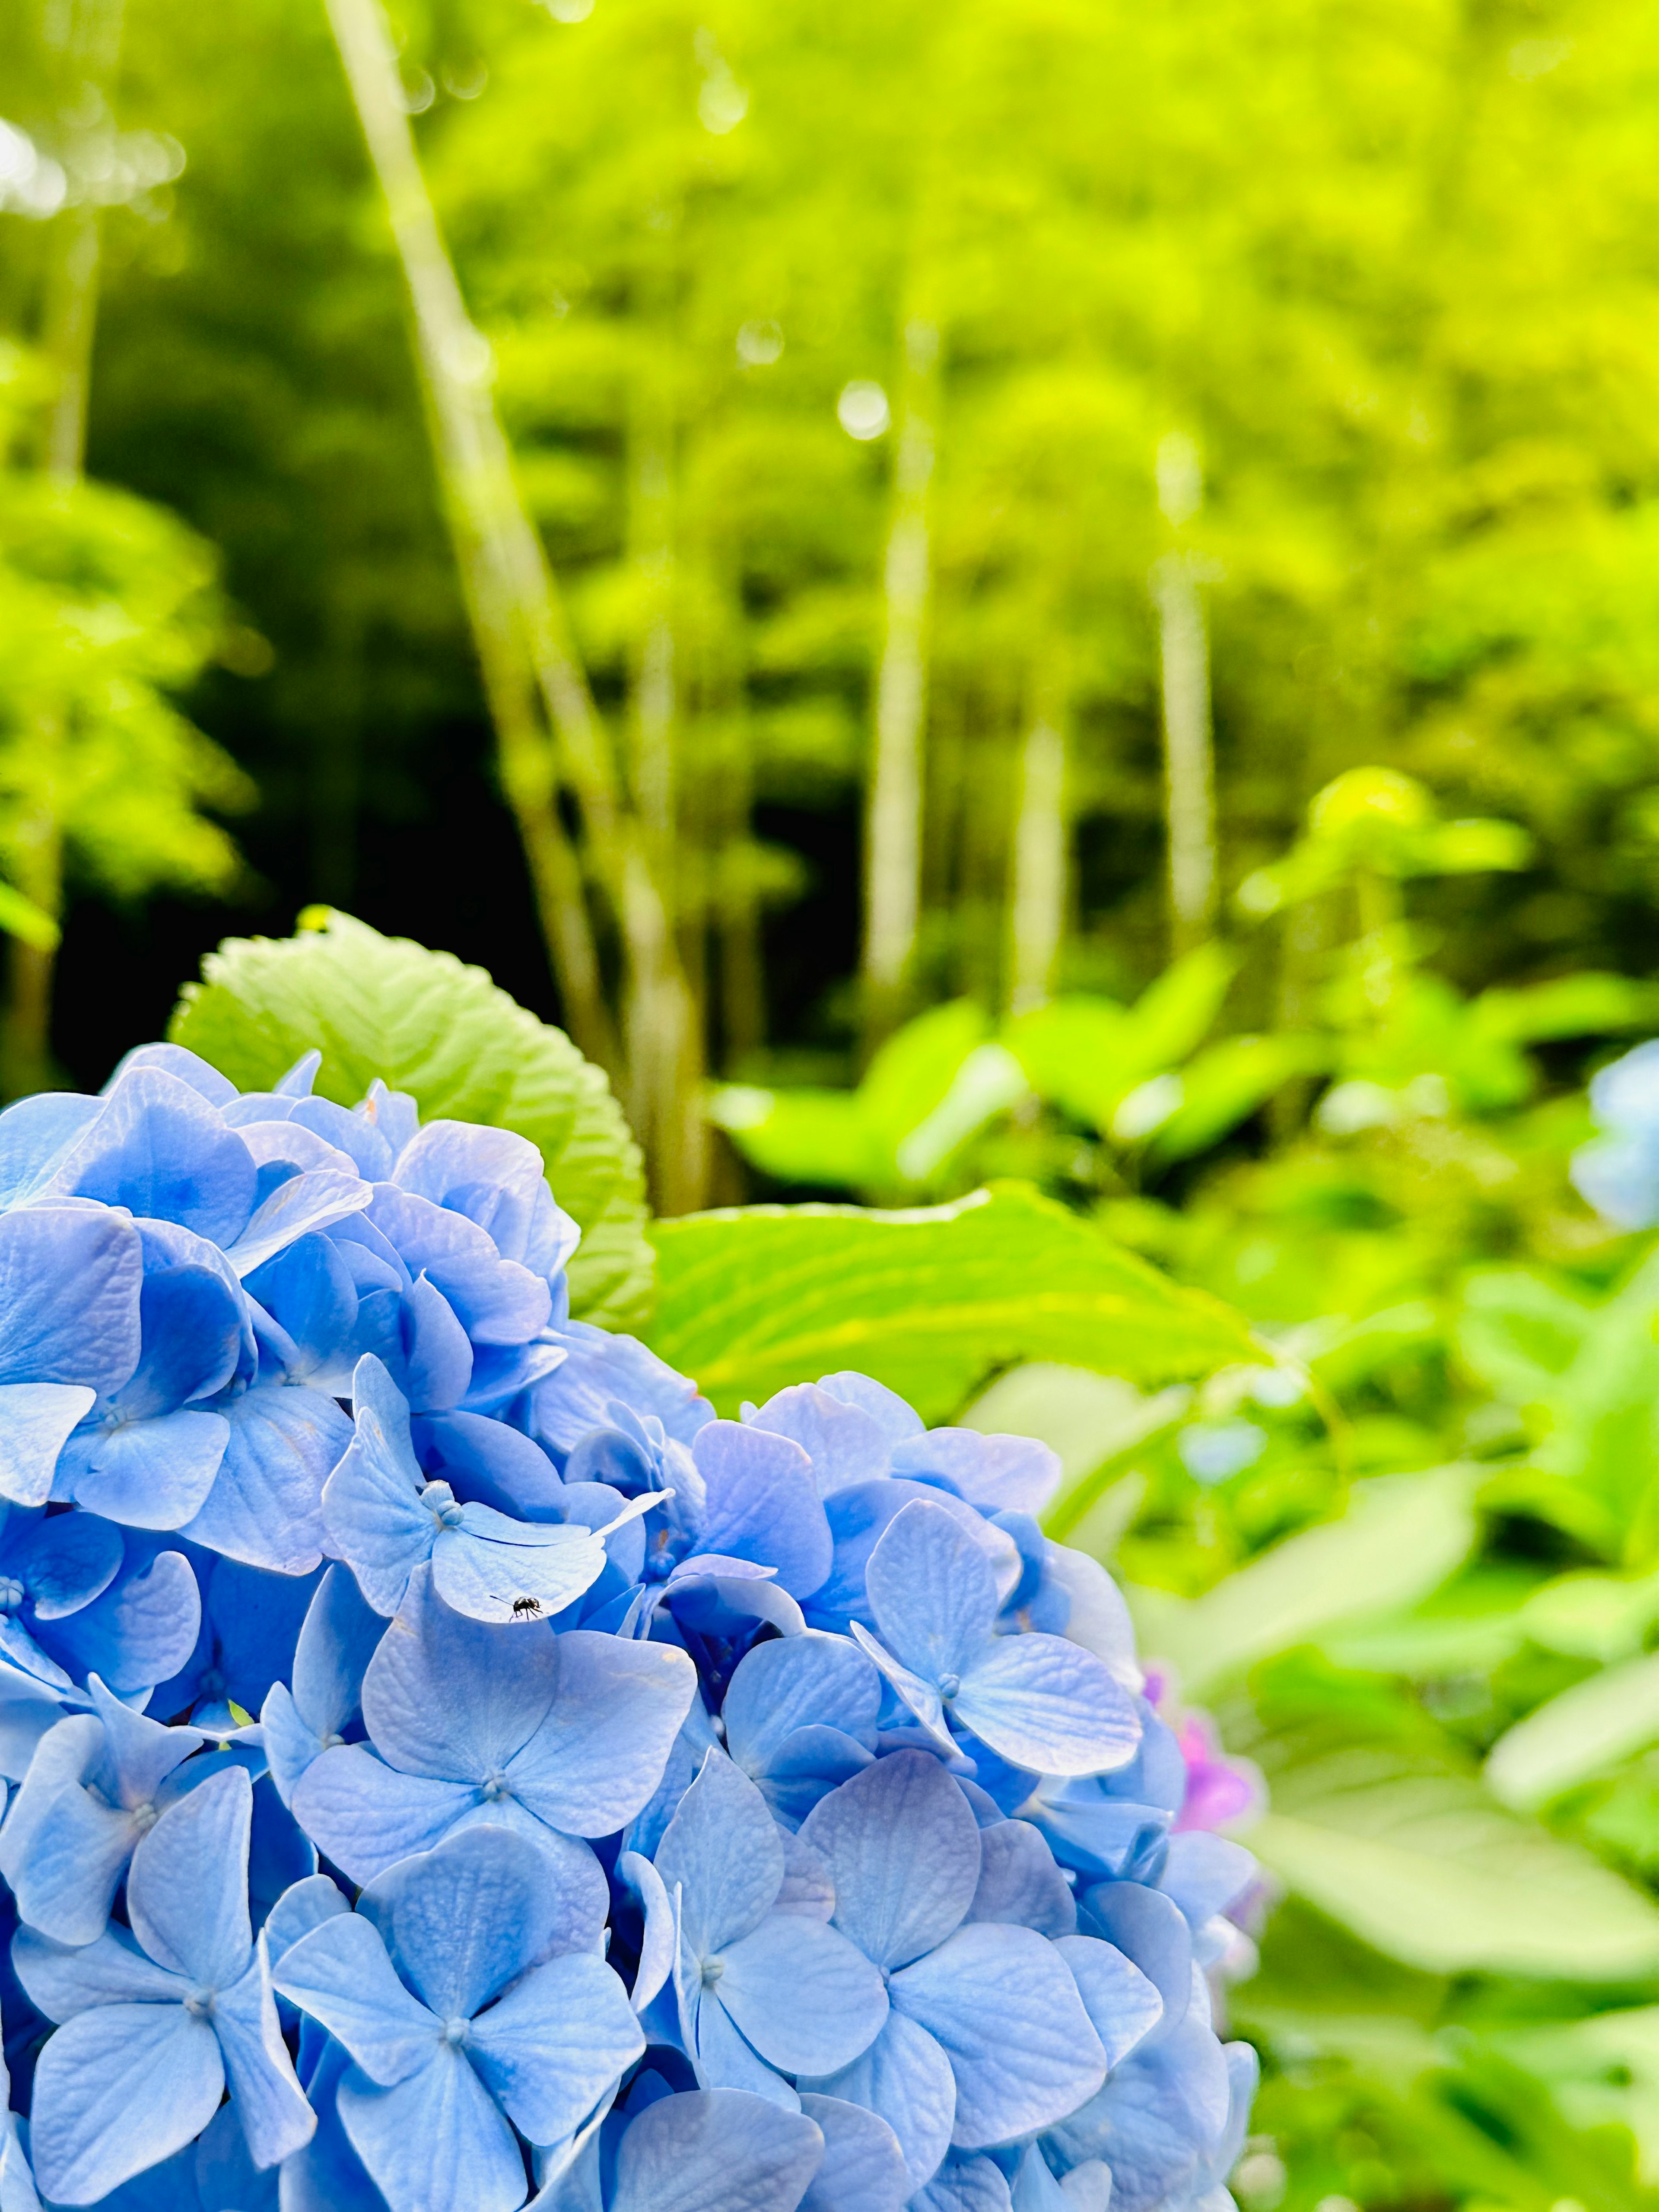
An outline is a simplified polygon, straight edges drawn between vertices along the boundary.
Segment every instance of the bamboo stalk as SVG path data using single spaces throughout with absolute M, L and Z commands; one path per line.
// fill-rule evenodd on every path
M 923 740 L 927 702 L 926 626 L 932 586 L 931 491 L 935 455 L 939 334 L 936 324 L 918 317 L 905 330 L 892 506 L 884 574 L 885 630 L 877 686 L 874 760 L 866 818 L 866 932 L 862 961 L 866 1044 L 872 1045 L 897 1024 L 920 924 L 923 803 Z
M 1029 722 L 1022 746 L 1018 805 L 1014 832 L 1010 909 L 1009 1005 L 1015 1014 L 1044 1003 L 1052 993 L 1064 929 L 1067 863 L 1065 799 L 1066 761 L 1065 684 L 1056 649 L 1045 656 L 1034 686 Z
M 490 386 L 489 349 L 468 314 L 418 162 L 390 34 L 380 0 L 326 0 L 328 14 L 386 206 L 406 282 L 437 455 L 500 749 L 503 787 L 524 839 L 544 928 L 577 1042 L 623 1081 L 663 1212 L 683 1211 L 700 1201 L 707 1142 L 701 1111 L 702 1039 L 673 937 L 670 908 L 649 861 L 638 817 L 621 791 L 612 750 L 570 641 L 564 610 L 540 539 L 525 507 Z M 556 805 L 561 769 L 580 807 L 592 863 L 616 916 L 628 968 L 621 1049 L 601 994 L 591 923 L 580 895 L 580 869 Z M 530 704 L 537 697 L 558 743 L 557 759 Z
M 1152 569 L 1152 589 L 1159 625 L 1170 908 L 1173 950 L 1178 956 L 1211 934 L 1215 915 L 1218 872 L 1208 639 L 1197 560 L 1188 552 L 1178 550 L 1162 556 Z M 1178 530 L 1196 514 L 1202 500 L 1202 477 L 1196 447 L 1178 433 L 1162 440 L 1157 458 L 1159 504 L 1172 527 Z

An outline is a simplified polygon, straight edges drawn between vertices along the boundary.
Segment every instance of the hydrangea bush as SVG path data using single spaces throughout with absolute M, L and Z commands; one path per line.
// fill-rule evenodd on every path
M 9 1938 L 0 1998 L 13 2110 L 0 2148 L 0 2209 L 96 2203 L 139 2212 L 1139 2212 L 1223 2206 L 1254 2083 L 1251 2053 L 1217 2038 L 1206 1973 L 1237 1941 L 1226 1915 L 1254 1875 L 1243 1849 L 1196 1824 L 1219 1771 L 1201 1734 L 1188 1747 L 1206 1780 L 1194 1798 L 1181 1743 L 1149 1703 L 1120 1595 L 1099 1565 L 1041 1534 L 1058 1462 L 1032 1441 L 935 1428 L 864 1376 L 830 1374 L 726 1420 L 639 1342 L 570 1320 L 565 1272 L 577 1240 L 530 1142 L 503 1129 L 418 1118 L 413 1100 L 377 1084 L 354 1110 L 312 1095 L 314 1054 L 268 1093 L 246 1095 L 185 1049 L 154 1045 L 129 1056 L 101 1097 L 43 1095 L 0 1115 L 0 1842 Z

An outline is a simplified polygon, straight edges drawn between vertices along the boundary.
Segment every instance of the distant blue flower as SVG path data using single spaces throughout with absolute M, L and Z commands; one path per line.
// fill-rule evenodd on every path
M 461 1503 L 449 1482 L 427 1477 L 415 1455 L 408 1405 L 379 1359 L 368 1355 L 360 1363 L 354 1381 L 355 1434 L 324 1492 L 324 1515 L 333 1544 L 352 1569 L 370 1604 L 388 1617 L 398 1610 L 415 1569 L 430 1563 L 434 1587 L 447 1604 L 480 1620 L 513 1621 L 519 1613 L 556 1614 L 577 1598 L 601 1575 L 607 1562 L 602 1536 L 576 1523 L 514 1520 L 481 1503 Z M 620 1508 L 618 1522 L 638 1517 L 653 1499 Z
M 191 1785 L 178 1770 L 207 1740 L 193 1728 L 167 1728 L 131 1711 L 108 1692 L 94 1674 L 89 1685 L 95 1711 L 64 1718 L 43 1740 L 0 1832 L 0 1873 L 16 1895 L 21 1916 L 30 1926 L 64 1945 L 88 1944 L 102 1936 L 115 1894 L 134 1850 L 167 1806 Z
M 777 2075 L 826 2075 L 848 2064 L 875 2039 L 888 2015 L 881 1975 L 845 1936 L 825 1924 L 833 1899 L 826 1885 L 808 1883 L 811 1894 L 780 1905 L 792 1854 L 757 1790 L 722 1753 L 710 1752 L 657 1847 L 654 1866 L 665 1895 L 673 1902 L 679 1932 L 675 1977 L 681 2039 L 703 2087 L 746 2089 L 793 2106 L 796 2099 Z
M 314 2123 L 281 2039 L 266 1963 L 253 1943 L 246 1898 L 252 1792 L 246 1772 L 232 1766 L 171 1806 L 136 1849 L 126 1886 L 131 1933 L 113 1928 L 85 1948 L 69 1948 L 24 1928 L 14 1942 L 15 1966 L 33 2002 L 61 2025 L 43 2050 L 35 2074 L 30 2144 L 36 2179 L 47 2199 L 67 2205 L 88 2204 L 187 2143 L 212 2119 L 228 2081 L 255 2164 L 270 2166 L 308 2138 Z
M 955 1748 L 949 1721 L 973 1732 L 1002 1759 L 1037 1773 L 1090 1774 L 1122 1764 L 1134 1754 L 1141 1726 L 1129 1695 L 1100 1660 L 1066 1639 L 1042 1633 L 1000 1637 L 993 1632 L 1001 1601 L 989 1561 L 944 1505 L 915 1500 L 891 1522 L 870 1555 L 866 1583 L 879 1641 L 854 1622 L 854 1633 L 923 1725 L 947 1750 Z
M 834 1923 L 883 1972 L 892 2011 L 878 2039 L 851 2064 L 810 2086 L 877 2112 L 897 2135 L 915 2188 L 927 2183 L 951 2143 L 970 2151 L 1015 2140 L 1060 2119 L 1100 2088 L 1109 2061 L 1067 1951 L 1080 1942 L 1079 1966 L 1091 1979 L 1098 1973 L 1143 2022 L 1157 2004 L 1138 1974 L 1104 1944 L 1073 1937 L 1066 1948 L 1027 1925 L 975 1917 L 985 1866 L 976 1820 L 958 1785 L 929 1753 L 900 1751 L 884 1757 L 823 1799 L 803 1824 L 799 1840 L 823 1862 L 835 1893 Z
M 401 1856 L 431 1847 L 455 1828 L 489 1820 L 530 1836 L 576 1881 L 603 1881 L 582 1838 L 610 1835 L 623 1827 L 651 1797 L 696 1687 L 694 1668 L 683 1650 L 582 1631 L 557 1634 L 540 1622 L 490 1626 L 457 1614 L 441 1601 L 426 1568 L 416 1571 L 406 1601 L 368 1666 L 361 1697 L 368 1742 L 331 1747 L 310 1765 L 293 1790 L 293 1810 L 320 1850 L 356 1880 L 368 1881 Z
M 858 2196 L 839 2189 L 821 2196 L 817 2185 L 826 2161 L 826 2137 L 813 2113 L 788 2112 L 767 2100 L 738 2090 L 666 2093 L 659 2076 L 646 2075 L 657 2092 L 613 2114 L 586 2143 L 576 2164 L 551 2184 L 541 2212 L 896 2212 L 902 2198 L 873 2197 L 867 2189 Z
M 1659 1039 L 1643 1043 L 1600 1071 L 1590 1081 L 1589 1100 L 1592 1116 L 1603 1133 L 1573 1155 L 1570 1176 L 1581 1194 L 1611 1223 L 1625 1231 L 1644 1228 L 1659 1220 Z
M 343 2045 L 356 2063 L 337 2089 L 339 2117 L 354 2147 L 393 2212 L 424 2212 L 434 2204 L 467 2206 L 470 2212 L 514 2212 L 529 2193 L 525 2158 L 514 2130 L 532 2144 L 556 2144 L 574 2133 L 645 2045 L 619 1980 L 599 1954 L 602 1910 L 580 1934 L 568 1926 L 568 1906 L 539 1852 L 500 1827 L 481 1826 L 389 1869 L 363 1891 L 356 1912 L 330 1916 L 283 1954 L 276 1984 Z

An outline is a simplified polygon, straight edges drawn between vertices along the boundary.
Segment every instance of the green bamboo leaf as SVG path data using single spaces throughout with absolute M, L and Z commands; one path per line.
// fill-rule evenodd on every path
M 1193 1376 L 1255 1353 L 1247 1322 L 1220 1304 L 1179 1287 L 1090 1225 L 1025 1186 L 1008 1184 L 936 1209 L 885 1212 L 828 1206 L 735 1209 L 653 1223 L 660 1294 L 649 1340 L 662 1357 L 692 1376 L 723 1413 L 790 1383 L 847 1367 L 864 1370 L 904 1395 L 932 1422 L 949 1418 L 994 1371 L 1023 1360 L 1045 1358 L 1156 1382 Z
M 317 1091 L 348 1105 L 362 1097 L 374 1076 L 415 1097 L 423 1118 L 448 1117 L 511 1128 L 538 1146 L 556 1196 L 584 1231 L 570 1273 L 573 1311 L 580 1317 L 616 1328 L 636 1323 L 649 1305 L 653 1273 L 640 1155 L 602 1072 L 586 1060 L 567 1037 L 519 1006 L 482 970 L 404 939 L 388 939 L 349 916 L 328 910 L 324 925 L 283 941 L 228 939 L 204 962 L 203 981 L 186 986 L 167 1032 L 246 1090 L 267 1087 L 308 1049 L 322 1051 Z

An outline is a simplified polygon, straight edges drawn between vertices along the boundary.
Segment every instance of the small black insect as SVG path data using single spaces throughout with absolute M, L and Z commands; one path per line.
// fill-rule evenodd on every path
M 541 1613 L 541 1601 L 533 1595 L 522 1595 L 513 1601 L 512 1613 L 514 1619 L 532 1620 Z

